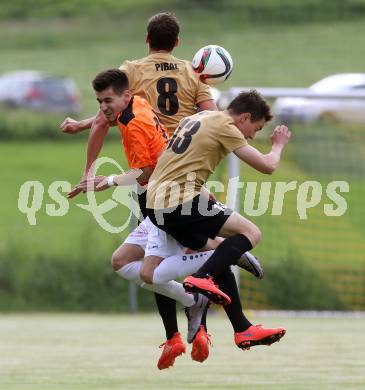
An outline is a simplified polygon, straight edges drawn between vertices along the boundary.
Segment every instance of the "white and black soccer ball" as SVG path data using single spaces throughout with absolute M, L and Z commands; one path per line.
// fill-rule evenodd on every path
M 233 61 L 229 52 L 222 47 L 215 45 L 208 45 L 197 51 L 192 60 L 192 66 L 202 82 L 209 85 L 215 85 L 224 82 L 230 75 L 233 69 Z

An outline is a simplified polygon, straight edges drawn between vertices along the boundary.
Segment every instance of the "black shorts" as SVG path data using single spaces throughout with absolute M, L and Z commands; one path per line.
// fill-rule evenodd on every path
M 139 206 L 140 208 L 141 213 L 144 219 L 147 215 L 146 210 L 146 198 L 147 192 L 145 189 L 145 191 L 137 193 Z
M 147 209 L 147 215 L 155 225 L 169 234 L 177 240 L 182 245 L 191 249 L 196 250 L 201 249 L 207 242 L 209 238 L 214 239 L 233 211 L 220 203 L 209 200 L 206 197 L 198 195 L 189 202 L 183 204 L 175 208 L 161 210 Z

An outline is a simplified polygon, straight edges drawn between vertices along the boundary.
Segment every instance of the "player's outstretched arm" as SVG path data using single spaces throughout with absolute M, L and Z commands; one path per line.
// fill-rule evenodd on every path
M 125 173 L 118 175 L 111 175 L 107 177 L 104 177 L 104 180 L 99 182 L 100 183 L 96 185 L 96 190 L 102 190 L 107 188 L 111 186 L 127 186 L 135 184 L 139 183 L 138 182 L 138 178 L 142 176 L 144 173 L 143 169 L 131 169 Z
M 235 155 L 249 165 L 260 172 L 266 174 L 272 174 L 276 169 L 280 160 L 282 150 L 289 141 L 291 133 L 286 126 L 280 125 L 275 128 L 271 136 L 272 144 L 271 151 L 267 154 L 263 154 L 255 148 L 249 145 L 244 146 L 234 150 Z
M 109 185 L 123 186 L 127 186 L 138 183 L 144 185 L 149 179 L 153 172 L 154 168 L 153 166 L 145 166 L 147 167 L 137 168 L 131 169 L 125 173 L 118 175 L 109 176 L 105 181 L 100 183 L 100 187 L 107 183 L 107 179 L 109 179 Z
M 105 116 L 101 113 L 100 109 L 96 115 L 96 116 L 80 120 L 79 121 L 74 119 L 70 117 L 66 117 L 64 121 L 60 124 L 60 128 L 63 133 L 71 134 L 75 134 L 80 132 L 84 130 L 91 129 L 93 124 L 95 120 L 99 122 L 99 124 L 103 123 L 107 123 Z
M 80 192 L 94 191 L 95 192 L 102 191 L 110 187 L 113 183 L 109 184 L 108 181 L 108 177 L 104 176 L 96 176 L 94 177 L 88 177 L 84 179 L 81 180 L 80 183 L 75 186 L 73 190 L 74 191 L 78 190 Z M 68 196 L 70 199 L 70 197 L 71 192 Z
M 87 159 L 85 169 L 80 181 L 83 181 L 87 177 L 91 167 L 94 162 L 97 158 L 103 145 L 105 137 L 109 129 L 109 123 L 101 112 L 100 110 L 92 125 L 89 135 L 87 151 Z M 81 192 L 83 192 L 81 186 L 75 186 L 68 195 L 68 198 L 73 198 Z
M 134 184 L 138 182 L 146 182 L 149 178 L 153 171 L 153 167 L 148 166 L 140 169 L 132 169 L 125 173 L 119 175 L 103 176 L 102 175 L 96 176 L 90 176 L 81 179 L 80 183 L 75 186 L 73 190 L 74 191 L 78 190 L 79 192 L 96 191 L 94 192 L 102 191 L 112 186 L 126 186 Z
M 63 133 L 71 134 L 75 134 L 87 129 L 90 129 L 96 117 L 94 116 L 95 117 L 88 118 L 78 121 L 70 117 L 65 118 L 65 120 L 61 123 L 60 128 Z

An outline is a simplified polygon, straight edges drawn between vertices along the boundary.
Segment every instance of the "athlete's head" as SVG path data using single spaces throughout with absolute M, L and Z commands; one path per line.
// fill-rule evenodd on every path
M 118 69 L 109 69 L 98 74 L 94 79 L 92 83 L 100 109 L 104 114 L 106 118 L 109 122 L 114 122 L 121 111 L 125 110 L 129 103 L 132 95 L 129 89 L 129 84 L 128 79 L 125 73 Z
M 146 41 L 149 45 L 150 49 L 158 51 L 162 50 L 170 52 L 177 46 L 179 41 L 178 37 L 180 29 L 179 23 L 176 17 L 171 13 L 160 13 L 151 17 L 148 22 L 147 29 L 147 36 Z
M 273 118 L 270 107 L 265 99 L 256 90 L 252 90 L 248 92 L 242 92 L 232 100 L 227 109 L 230 114 L 233 118 L 235 124 L 245 137 L 249 139 L 253 139 L 258 131 L 262 129 L 266 122 L 270 121 Z

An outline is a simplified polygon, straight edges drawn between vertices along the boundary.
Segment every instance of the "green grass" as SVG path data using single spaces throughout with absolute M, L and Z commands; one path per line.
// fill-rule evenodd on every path
M 84 301 L 86 289 L 82 280 L 95 272 L 95 282 L 100 288 L 100 299 L 94 296 L 95 310 L 115 310 L 115 303 L 104 305 L 100 302 L 108 296 L 108 284 L 118 284 L 119 280 L 112 277 L 109 263 L 112 252 L 122 241 L 127 233 L 111 234 L 103 230 L 89 213 L 77 207 L 77 203 L 87 203 L 85 195 L 80 195 L 69 203 L 69 212 L 63 217 L 52 217 L 46 214 L 46 203 L 54 203 L 47 193 L 48 187 L 54 180 L 66 181 L 73 184 L 77 182 L 82 171 L 85 149 L 84 140 L 54 143 L 48 142 L 8 143 L 1 145 L 0 163 L 3 168 L 1 179 L 7 186 L 7 191 L 2 193 L 0 229 L 1 239 L 0 255 L 4 258 L 1 282 L 5 294 L 3 308 L 26 308 L 24 299 L 30 294 L 34 299 L 30 308 L 57 307 L 73 309 L 89 307 Z M 275 181 L 297 181 L 298 185 L 310 179 L 322 183 L 324 191 L 328 183 L 336 178 L 331 170 L 320 169 L 318 174 L 308 168 L 307 162 L 317 158 L 311 147 L 305 147 L 294 135 L 291 153 L 285 153 L 279 172 L 273 176 L 263 176 L 242 165 L 241 181 L 272 181 L 268 211 L 259 217 L 247 216 L 263 231 L 263 240 L 255 251 L 263 263 L 267 273 L 265 281 L 261 283 L 248 279 L 242 274 L 243 296 L 247 297 L 246 286 L 250 289 L 250 307 L 311 308 L 339 308 L 364 309 L 364 256 L 365 250 L 362 199 L 365 192 L 365 187 L 360 174 L 355 178 L 352 170 L 343 173 L 338 179 L 350 181 L 350 193 L 344 195 L 349 208 L 342 217 L 326 217 L 323 210 L 324 203 L 331 203 L 324 192 L 320 204 L 308 211 L 308 220 L 300 220 L 297 209 L 297 198 L 298 190 L 289 192 L 285 197 L 282 216 L 271 216 Z M 30 226 L 25 215 L 17 209 L 19 189 L 23 182 L 28 180 L 39 180 L 44 186 L 45 192 L 41 209 L 36 214 L 37 226 Z M 106 215 L 108 221 L 118 226 L 125 222 L 126 208 L 119 206 Z M 122 161 L 119 141 L 105 143 L 103 155 Z M 42 303 L 42 291 L 48 286 L 51 275 L 57 275 L 56 289 L 52 288 L 53 294 L 46 303 Z M 212 179 L 226 180 L 226 167 L 223 162 Z M 245 213 L 245 201 L 246 187 L 240 193 L 241 212 Z M 261 139 L 255 145 L 262 150 L 267 150 L 269 145 Z M 97 196 L 99 203 L 111 195 L 111 190 Z M 331 155 L 331 147 L 322 147 L 321 155 L 324 161 L 328 150 Z M 104 174 L 115 173 L 115 167 L 104 167 Z M 34 268 L 45 270 L 36 281 Z M 282 291 L 290 290 L 290 300 L 282 297 Z M 69 286 L 74 293 L 69 296 L 64 286 Z M 290 269 L 282 278 L 281 268 Z M 69 284 L 68 276 L 76 272 Z M 70 298 L 70 303 L 62 302 Z M 220 200 L 227 201 L 224 195 Z M 274 285 L 281 285 L 280 290 Z M 81 287 L 74 290 L 74 285 Z M 18 265 L 15 270 L 14 261 Z
M 4 0 L 0 12 L 0 19 L 6 19 L 21 20 L 29 18 L 43 19 L 55 16 L 69 18 L 79 17 L 83 15 L 94 16 L 106 16 L 116 19 L 126 15 L 133 16 L 136 12 L 136 8 L 141 12 L 154 12 L 158 9 L 166 9 L 188 13 L 204 10 L 204 14 L 217 13 L 230 15 L 231 19 L 236 19 L 246 23 L 266 22 L 287 23 L 307 23 L 315 20 L 326 21 L 333 21 L 347 19 L 357 19 L 362 17 L 364 13 L 364 0 L 348 0 L 344 2 L 320 0 L 262 0 L 258 3 L 254 0 L 247 0 L 243 3 L 238 0 L 187 0 L 183 2 L 176 0 L 140 0 L 137 4 L 131 0 L 125 0 L 121 2 L 117 0 L 72 0 L 74 1 L 60 0 L 54 2 L 47 0 L 34 0 L 30 3 L 26 0 L 19 0 L 15 2 Z
M 267 259 L 275 258 L 279 253 L 283 256 L 288 256 L 288 250 L 295 250 L 301 256 L 314 263 L 341 262 L 344 256 L 350 259 L 351 265 L 363 263 L 364 243 L 361 237 L 364 233 L 363 216 L 361 205 L 362 196 L 365 192 L 365 188 L 359 171 L 356 179 L 352 178 L 349 170 L 339 175 L 338 180 L 349 180 L 351 192 L 343 194 L 348 204 L 348 211 L 341 217 L 326 217 L 323 210 L 324 203 L 332 203 L 325 193 L 325 188 L 329 182 L 336 179 L 335 173 L 330 171 L 327 175 L 316 174 L 302 164 L 301 160 L 310 161 L 315 158 L 315 152 L 307 148 L 301 141 L 297 142 L 294 137 L 291 147 L 294 151 L 290 160 L 286 155 L 279 171 L 273 176 L 264 176 L 256 173 L 251 169 L 242 166 L 241 180 L 250 181 L 273 181 L 268 210 L 263 216 L 249 217 L 262 228 L 265 237 L 257 252 Z M 80 249 L 79 239 L 85 234 L 92 235 L 101 249 L 109 250 L 120 240 L 120 235 L 109 234 L 97 225 L 90 214 L 75 205 L 79 203 L 87 203 L 86 196 L 82 194 L 69 202 L 69 212 L 63 217 L 51 217 L 46 214 L 46 203 L 55 203 L 47 193 L 49 185 L 55 180 L 66 181 L 72 184 L 77 183 L 82 171 L 86 149 L 85 142 L 76 140 L 72 142 L 56 143 L 47 142 L 29 143 L 9 143 L 1 145 L 0 163 L 3 168 L 1 179 L 9 189 L 2 193 L 0 233 L 4 242 L 16 240 L 17 235 L 21 235 L 24 247 L 31 245 L 33 252 L 42 252 L 47 242 L 47 254 L 61 254 Z M 324 190 L 321 203 L 307 212 L 308 220 L 300 220 L 297 209 L 297 198 L 298 190 L 289 192 L 285 198 L 282 216 L 271 216 L 275 182 L 280 181 L 288 182 L 293 180 L 297 181 L 298 185 L 307 180 L 315 180 L 323 184 Z M 27 180 L 39 180 L 44 186 L 45 192 L 41 209 L 36 214 L 37 226 L 30 226 L 25 215 L 18 210 L 17 205 L 20 186 Z M 105 143 L 102 155 L 113 158 L 117 161 L 125 162 L 119 141 Z M 108 214 L 108 220 L 115 223 L 125 215 L 125 207 L 121 206 Z M 245 212 L 245 188 L 239 195 L 241 202 L 241 210 Z M 284 253 L 280 247 L 280 236 L 286 237 L 286 242 L 282 243 L 286 249 Z M 100 202 L 110 195 L 109 191 L 97 197 Z M 114 172 L 115 168 L 109 166 L 103 169 L 106 174 Z M 258 146 L 263 150 L 270 147 L 259 142 Z M 299 151 L 305 149 L 305 154 L 300 158 Z M 327 160 L 322 152 L 323 161 Z M 15 160 L 14 155 L 19 155 Z
M 175 52 L 178 57 L 191 58 L 197 49 L 209 43 L 221 44 L 230 51 L 234 59 L 235 69 L 231 77 L 221 88 L 225 89 L 234 85 L 291 86 L 307 86 L 323 77 L 336 72 L 361 72 L 365 54 L 362 38 L 363 21 L 346 21 L 334 23 L 320 23 L 292 25 L 281 25 L 266 23 L 253 25 L 231 20 L 231 15 L 220 15 L 220 24 L 225 26 L 224 30 L 216 27 L 217 14 L 205 14 L 200 9 L 192 14 L 181 12 L 180 16 L 182 25 L 181 44 Z M 26 68 L 35 69 L 73 77 L 81 89 L 84 115 L 94 113 L 97 107 L 90 84 L 97 72 L 106 68 L 118 66 L 126 59 L 140 58 L 148 51 L 144 43 L 147 14 L 142 10 L 141 15 L 121 16 L 118 20 L 105 18 L 93 19 L 82 18 L 69 20 L 19 21 L 5 21 L 0 24 L 2 60 L 0 64 L 0 72 Z
M 36 253 L 46 253 L 50 256 L 54 254 L 60 255 L 82 251 L 81 246 L 93 238 L 98 242 L 98 248 L 105 251 L 109 255 L 111 248 L 116 247 L 124 235 L 113 235 L 104 231 L 95 222 L 90 213 L 77 207 L 77 203 L 86 204 L 87 200 L 85 195 L 81 194 L 69 202 L 69 209 L 67 215 L 60 217 L 50 217 L 46 212 L 46 203 L 57 203 L 49 197 L 47 190 L 50 184 L 56 180 L 69 182 L 73 185 L 79 182 L 83 169 L 86 150 L 86 142 L 74 142 L 54 143 L 48 142 L 26 143 L 9 143 L 0 145 L 0 163 L 2 167 L 1 180 L 8 186 L 8 190 L 2 193 L 2 199 L 0 207 L 1 216 L 0 231 L 3 246 L 9 243 L 18 244 L 20 239 L 25 252 Z M 37 222 L 35 226 L 29 225 L 26 216 L 18 210 L 19 191 L 22 184 L 29 180 L 41 182 L 44 187 L 43 203 L 40 210 L 36 214 Z M 122 154 L 120 141 L 111 143 L 106 143 L 102 155 L 110 157 L 123 164 L 124 158 Z M 107 214 L 107 219 L 112 223 L 116 223 L 126 215 L 126 209 L 122 205 Z M 107 166 L 101 173 L 109 174 L 117 170 L 111 166 Z M 103 201 L 108 194 L 99 194 L 97 198 L 99 202 Z
M 193 13 L 183 10 L 177 10 L 177 16 L 182 20 L 181 45 L 174 52 L 177 57 L 190 59 L 198 48 L 210 43 L 220 44 L 229 50 L 234 60 L 234 70 L 231 76 L 220 88 L 224 90 L 232 86 L 276 86 L 305 87 L 330 74 L 342 72 L 362 72 L 362 65 L 365 59 L 365 50 L 362 43 L 363 20 L 329 22 L 298 23 L 288 24 L 264 22 L 246 23 L 239 18 L 240 13 L 207 11 L 196 8 Z M 150 15 L 160 10 L 158 6 L 149 12 L 149 8 L 140 8 L 138 13 L 132 15 L 126 13 L 117 18 L 102 16 L 97 18 L 83 17 L 69 19 L 15 20 L 5 20 L 0 22 L 0 34 L 3 38 L 0 43 L 2 58 L 0 65 L 0 73 L 20 69 L 33 69 L 71 77 L 75 80 L 81 91 L 82 112 L 80 117 L 93 115 L 98 108 L 91 86 L 91 81 L 99 71 L 120 65 L 124 60 L 139 58 L 147 54 L 147 48 L 145 44 L 146 22 Z M 27 140 L 36 132 L 48 137 L 52 136 L 51 128 L 56 132 L 61 118 L 55 118 L 53 127 L 49 116 L 44 116 L 44 123 L 33 115 L 26 119 L 22 113 L 14 112 L 5 113 L 1 109 L 0 134 L 6 133 L 8 138 L 18 133 Z M 226 28 L 217 28 L 216 21 L 219 16 L 220 24 Z M 28 128 L 29 137 L 25 136 Z
M 365 388 L 365 375 L 362 364 L 365 358 L 364 318 L 340 317 L 264 317 L 254 312 L 248 315 L 254 322 L 261 322 L 266 326 L 285 326 L 288 332 L 281 342 L 268 347 L 259 346 L 243 352 L 233 345 L 231 326 L 221 313 L 208 319 L 209 327 L 213 337 L 213 346 L 208 360 L 202 364 L 190 360 L 190 346 L 187 347 L 187 354 L 177 358 L 173 369 L 158 371 L 156 364 L 161 350 L 157 348 L 164 338 L 158 314 L 132 316 L 128 315 L 101 316 L 97 315 L 0 315 L 0 387 L 9 390 L 74 390 L 93 389 L 104 390 L 121 389 L 125 390 L 180 389 L 209 389 L 216 390 L 249 388 L 254 389 L 288 389 L 359 390 Z M 185 318 L 180 317 L 181 330 L 185 336 Z

